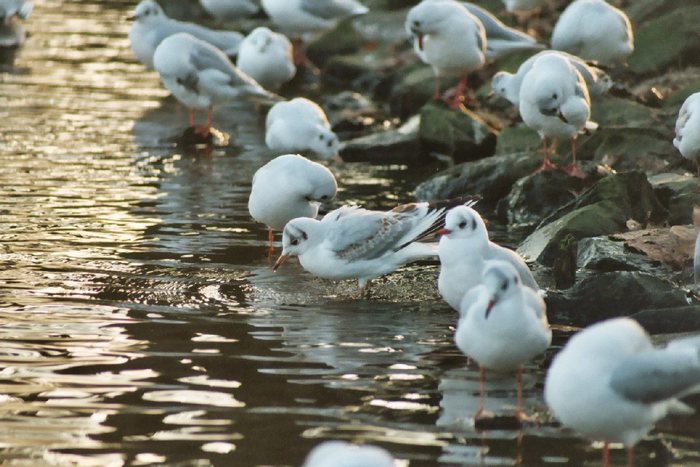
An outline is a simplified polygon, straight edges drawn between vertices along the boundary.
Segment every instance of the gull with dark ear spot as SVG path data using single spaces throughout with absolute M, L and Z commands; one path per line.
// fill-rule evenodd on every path
M 296 67 L 293 61 L 293 48 L 291 42 L 283 34 L 277 33 L 265 27 L 258 27 L 245 37 L 241 44 L 236 63 L 239 69 L 254 79 L 264 88 L 277 91 L 284 84 L 291 80 L 296 75 Z
M 544 391 L 545 400 L 555 417 L 565 426 L 592 440 L 604 442 L 603 463 L 609 465 L 608 443 L 622 443 L 628 450 L 628 466 L 633 459 L 633 446 L 653 428 L 655 423 L 670 414 L 693 414 L 693 410 L 678 399 L 700 391 L 700 340 L 698 336 L 673 340 L 664 348 L 655 348 L 646 332 L 637 322 L 629 318 L 615 318 L 595 324 L 574 335 L 555 357 L 547 373 Z
M 164 86 L 182 103 L 190 109 L 190 126 L 194 126 L 194 109 L 207 109 L 207 120 L 205 125 L 196 128 L 195 132 L 204 136 L 208 135 L 211 127 L 213 105 L 240 101 L 250 101 L 262 103 L 269 103 L 279 101 L 280 97 L 262 88 L 259 84 L 236 68 L 224 53 L 210 44 L 187 33 L 177 33 L 163 40 L 154 53 L 154 65 Z
M 230 57 L 235 56 L 238 52 L 238 48 L 244 36 L 240 32 L 230 31 L 214 30 L 192 23 L 169 18 L 158 3 L 154 0 L 142 0 L 136 7 L 133 13 L 128 18 L 134 22 L 129 32 L 129 37 L 132 50 L 137 59 L 149 69 L 154 69 L 154 53 L 159 44 L 166 38 L 174 34 L 185 32 L 216 47 Z
M 253 177 L 251 191 L 248 203 L 249 214 L 256 220 L 268 226 L 269 232 L 268 238 L 271 248 L 273 239 L 273 230 L 282 230 L 290 220 L 300 217 L 316 218 L 321 204 L 329 202 L 335 198 L 337 190 L 337 184 L 334 176 L 331 171 L 322 165 L 295 154 L 288 154 L 277 157 L 257 170 Z
M 445 207 L 436 208 L 426 203 L 412 203 L 399 206 L 388 212 L 367 210 L 356 206 L 344 206 L 328 213 L 320 220 L 302 217 L 291 220 L 283 230 L 283 252 L 274 266 L 275 271 L 281 266 L 288 256 L 296 255 L 304 269 L 321 278 L 338 280 L 345 279 L 358 279 L 360 288 L 365 289 L 371 279 L 390 273 L 407 263 L 421 259 L 437 256 L 437 244 L 419 241 L 435 234 L 444 221 Z
M 483 271 L 482 284 L 469 291 L 463 299 L 460 309 L 460 317 L 455 335 L 455 342 L 460 350 L 479 364 L 480 370 L 480 400 L 479 409 L 473 418 L 478 419 L 484 413 L 485 370 L 504 372 L 516 371 L 517 395 L 517 417 L 524 417 L 522 405 L 522 366 L 547 349 L 551 341 L 551 331 L 547 320 L 545 303 L 538 293 L 531 289 L 522 285 L 517 271 L 510 263 L 503 261 L 492 261 Z
M 490 241 L 485 223 L 477 211 L 470 207 L 464 206 L 458 206 L 448 212 L 445 219 L 445 227 L 437 232 L 442 235 L 439 244 L 440 271 L 438 279 L 438 288 L 443 299 L 453 308 L 458 311 L 464 295 L 471 289 L 481 283 L 483 270 L 492 260 L 500 260 L 507 261 L 516 268 L 525 286 L 537 291 L 539 287 L 525 261 L 515 252 Z
M 325 113 L 319 105 L 309 99 L 298 97 L 286 102 L 277 103 L 269 111 L 266 118 L 266 130 L 265 141 L 268 148 L 279 153 L 312 153 L 324 160 L 333 160 L 338 163 L 343 162 L 338 153 L 339 142 L 336 134 L 332 131 L 331 126 Z
M 537 131 L 543 140 L 544 159 L 539 171 L 559 169 L 571 176 L 585 178 L 585 175 L 577 165 L 576 156 L 576 139 L 580 131 L 596 129 L 598 125 L 589 120 L 591 112 L 589 95 L 585 80 L 572 64 L 565 58 L 557 54 L 545 54 L 535 60 L 530 70 L 526 73 L 520 86 L 519 107 L 520 114 L 526 125 Z M 548 137 L 554 141 L 558 138 L 567 138 L 571 140 L 572 154 L 572 161 L 569 165 L 559 168 L 549 160 L 550 151 L 547 145 Z

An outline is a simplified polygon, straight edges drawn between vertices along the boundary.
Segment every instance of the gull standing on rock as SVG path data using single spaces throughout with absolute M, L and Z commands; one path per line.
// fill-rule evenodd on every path
M 265 141 L 268 148 L 282 153 L 311 152 L 324 160 L 333 160 L 341 164 L 342 160 L 338 154 L 338 137 L 332 130 L 326 115 L 322 108 L 317 104 L 309 99 L 298 97 L 286 102 L 279 102 L 272 107 L 266 116 L 266 130 Z
M 605 65 L 617 65 L 625 62 L 627 57 L 634 51 L 632 26 L 626 14 L 622 11 L 610 5 L 603 0 L 575 0 L 562 13 L 553 30 L 551 41 L 552 48 L 565 51 L 587 60 L 594 60 Z
M 207 109 L 207 119 L 205 125 L 196 128 L 194 132 L 207 137 L 211 128 L 213 105 L 243 100 L 249 100 L 266 103 L 280 100 L 280 98 L 261 87 L 258 83 L 237 69 L 223 52 L 210 44 L 187 33 L 177 33 L 163 40 L 154 53 L 154 65 L 165 87 L 170 90 L 177 99 L 190 109 L 190 127 L 195 125 L 195 109 Z
M 142 0 L 136 7 L 133 14 L 129 17 L 133 22 L 129 35 L 132 50 L 138 60 L 150 69 L 154 69 L 154 53 L 159 44 L 166 38 L 177 33 L 185 32 L 218 48 L 230 57 L 236 56 L 240 44 L 244 36 L 240 33 L 232 31 L 222 31 L 214 30 L 192 23 L 175 20 L 168 17 L 158 3 L 154 0 Z
M 455 334 L 455 342 L 460 350 L 480 365 L 480 404 L 474 419 L 480 418 L 484 411 L 484 390 L 486 369 L 502 372 L 516 371 L 517 395 L 517 416 L 521 418 L 525 415 L 522 409 L 522 366 L 547 349 L 551 342 L 552 333 L 547 320 L 545 303 L 539 294 L 530 288 L 522 285 L 517 271 L 509 262 L 495 260 L 491 262 L 483 271 L 482 284 L 470 290 L 463 300 L 460 312 L 461 316 Z
M 698 391 L 700 383 L 700 337 L 675 340 L 664 348 L 654 348 L 648 335 L 637 322 L 629 318 L 615 318 L 595 324 L 574 335 L 555 357 L 546 376 L 544 392 L 545 400 L 555 416 L 566 426 L 593 440 L 604 441 L 603 464 L 609 465 L 609 443 L 623 443 L 628 449 L 628 465 L 632 465 L 634 445 L 647 434 L 656 422 L 669 414 L 688 414 L 694 411 L 677 398 Z
M 613 81 L 607 73 L 601 69 L 593 65 L 588 64 L 583 60 L 573 55 L 564 52 L 552 50 L 545 50 L 534 55 L 522 63 L 515 74 L 504 71 L 499 71 L 493 76 L 491 84 L 494 94 L 504 98 L 511 102 L 514 106 L 519 106 L 520 90 L 522 82 L 526 74 L 531 70 L 533 65 L 536 60 L 545 55 L 553 54 L 561 56 L 569 61 L 583 77 L 590 92 L 597 95 L 602 95 L 608 92 L 613 85 Z
M 370 445 L 357 445 L 342 441 L 325 441 L 312 449 L 309 453 L 302 467 L 395 467 L 394 458 L 389 452 L 382 448 Z
M 490 241 L 485 223 L 477 211 L 470 207 L 464 206 L 457 206 L 449 211 L 445 218 L 445 227 L 437 232 L 441 237 L 439 243 L 440 273 L 438 279 L 438 288 L 442 298 L 453 308 L 459 312 L 463 297 L 468 291 L 481 283 L 484 268 L 494 260 L 506 261 L 516 268 L 524 285 L 537 291 L 539 287 L 525 261 L 515 252 Z
M 699 185 L 700 185 L 700 92 L 693 94 L 686 99 L 680 108 L 675 127 L 675 136 L 673 144 L 685 158 L 694 161 L 696 165 Z
M 330 201 L 335 197 L 337 190 L 337 182 L 331 171 L 322 165 L 295 154 L 286 154 L 278 157 L 269 162 L 254 173 L 248 204 L 249 213 L 255 220 L 268 226 L 269 232 L 268 238 L 271 247 L 273 240 L 273 230 L 282 230 L 289 221 L 298 217 L 316 218 L 321 204 Z
M 33 9 L 33 5 L 23 0 L 0 0 L 0 48 L 5 49 L 15 49 L 21 46 L 26 40 L 26 32 L 20 21 L 28 19 Z
M 482 67 L 486 59 L 487 42 L 485 28 L 479 19 L 458 2 L 453 0 L 431 0 L 417 5 L 410 10 L 405 21 L 405 29 L 415 37 L 414 47 L 418 56 L 433 68 L 435 75 L 435 99 L 441 99 L 440 84 L 441 78 L 448 76 L 460 76 L 459 83 L 448 103 L 453 108 L 459 108 L 463 103 L 467 89 L 467 78 L 469 73 Z
M 560 169 L 571 176 L 583 178 L 586 176 L 577 165 L 576 156 L 576 139 L 579 132 L 585 129 L 590 130 L 597 128 L 597 124 L 589 121 L 591 110 L 588 90 L 584 79 L 572 64 L 565 58 L 556 54 L 547 54 L 538 58 L 524 77 L 520 87 L 519 106 L 520 115 L 526 124 L 539 133 L 543 141 L 544 159 L 539 171 L 550 170 L 557 168 L 549 159 L 549 150 L 547 146 L 547 138 L 570 138 L 572 147 L 572 162 Z M 552 150 L 556 146 L 553 141 Z
M 199 0 L 200 4 L 205 11 L 219 21 L 229 21 L 238 19 L 256 14 L 260 10 L 260 6 L 253 0 Z
M 272 31 L 266 27 L 257 27 L 241 43 L 236 63 L 237 67 L 255 80 L 266 89 L 277 90 L 285 83 L 289 81 L 295 76 L 296 70 L 293 59 L 293 48 L 291 42 L 282 34 Z
M 321 278 L 338 280 L 347 279 L 358 279 L 360 287 L 365 291 L 371 279 L 390 273 L 403 265 L 420 259 L 437 256 L 437 245 L 433 243 L 423 243 L 419 241 L 434 234 L 444 220 L 445 208 L 436 208 L 426 203 L 413 203 L 399 206 L 388 212 L 367 210 L 356 206 L 344 206 L 328 213 L 320 220 L 302 217 L 291 220 L 285 227 L 283 233 L 283 250 L 273 269 L 278 269 L 289 256 L 296 255 L 304 269 Z

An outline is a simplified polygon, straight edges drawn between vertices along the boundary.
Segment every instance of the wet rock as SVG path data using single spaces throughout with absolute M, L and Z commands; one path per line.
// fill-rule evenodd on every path
M 509 193 L 514 183 L 519 179 L 531 173 L 540 165 L 541 161 L 539 157 L 530 153 L 514 153 L 509 155 L 494 156 L 472 162 L 466 162 L 441 172 L 420 184 L 415 191 L 415 197 L 419 200 L 430 200 L 454 198 L 471 194 L 479 194 L 483 197 L 479 205 L 494 208 L 497 202 Z
M 451 110 L 442 105 L 430 103 L 423 107 L 420 113 L 421 117 L 419 131 L 419 137 L 426 152 L 435 152 L 451 156 L 455 162 L 471 161 L 484 158 L 494 154 L 497 140 L 497 131 L 475 112 L 469 110 L 461 111 Z
M 611 96 L 612 95 L 604 95 L 602 96 L 593 96 L 591 106 L 592 113 L 591 118 L 603 127 L 628 128 L 641 128 L 648 129 L 654 127 L 661 121 L 657 111 L 630 99 Z
M 592 157 L 596 161 L 620 171 L 641 170 L 653 172 L 664 171 L 669 164 L 669 160 L 677 159 L 675 155 L 675 149 L 672 144 L 672 136 L 663 134 L 652 127 L 646 128 L 601 128 L 588 140 L 583 143 L 582 148 L 586 153 L 592 151 Z
M 680 63 L 698 63 L 697 51 L 700 46 L 700 37 L 697 33 L 697 25 L 700 21 L 700 6 L 683 4 L 683 7 L 671 11 L 661 16 L 651 18 L 637 27 L 635 31 L 635 51 L 629 58 L 628 62 L 632 71 L 640 74 L 663 70 Z M 668 9 L 660 9 L 665 13 Z
M 395 78 L 389 92 L 389 100 L 391 112 L 401 118 L 405 118 L 419 111 L 424 105 L 432 100 L 435 89 L 435 81 L 434 74 L 431 68 L 422 64 L 416 63 L 415 63 L 398 68 L 394 74 Z M 446 80 L 446 84 L 453 85 L 452 81 Z
M 418 133 L 419 117 L 416 116 L 398 129 L 379 132 L 347 141 L 340 145 L 340 156 L 347 162 L 365 162 L 385 164 L 397 163 L 402 164 L 417 162 L 427 157 L 422 153 Z
M 700 331 L 700 305 L 688 305 L 679 307 L 643 310 L 630 316 L 636 320 L 651 334 L 667 334 Z
M 560 290 L 569 288 L 574 285 L 576 278 L 576 266 L 577 240 L 571 235 L 567 235 L 559 244 L 559 250 L 552 268 L 552 272 L 554 279 L 556 289 Z
M 632 219 L 644 225 L 651 221 L 662 221 L 666 215 L 666 210 L 659 202 L 644 174 L 637 172 L 609 175 L 600 180 L 588 190 L 571 202 L 558 209 L 544 220 L 538 229 L 527 237 L 517 251 L 528 261 L 537 261 L 546 265 L 552 265 L 556 259 L 559 244 L 568 234 L 577 239 L 611 234 L 627 230 L 627 220 Z
M 517 227 L 528 226 L 533 226 L 539 223 L 542 219 L 556 211 L 557 208 L 575 199 L 577 194 L 583 189 L 589 181 L 570 176 L 558 171 L 548 171 L 531 174 L 520 179 L 514 184 L 512 189 L 505 201 L 509 225 Z
M 364 41 L 354 28 L 352 17 L 340 22 L 337 27 L 324 33 L 309 44 L 308 43 L 307 54 L 313 63 L 321 68 L 327 60 L 336 55 L 344 55 L 356 53 L 362 46 Z
M 349 87 L 354 90 L 372 95 L 376 94 L 378 89 L 386 79 L 387 70 L 395 65 L 395 59 L 391 57 L 381 57 L 374 54 L 358 54 L 333 56 L 326 61 L 322 69 L 321 78 L 324 85 L 328 86 Z
M 649 180 L 661 202 L 666 206 L 669 212 L 668 220 L 670 224 L 675 225 L 692 223 L 693 206 L 700 205 L 700 190 L 698 190 L 698 181 L 696 177 L 688 174 L 663 173 L 650 177 Z
M 613 239 L 606 236 L 585 238 L 578 242 L 578 248 L 576 260 L 579 268 L 601 272 L 624 271 L 639 271 L 658 274 L 659 270 L 659 263 L 642 254 L 636 253 L 628 249 L 623 241 Z
M 364 131 L 373 126 L 383 123 L 383 115 L 373 101 L 362 94 L 350 91 L 342 91 L 342 92 L 324 97 L 320 102 L 328 118 L 332 128 L 337 133 L 359 131 Z
M 586 327 L 595 322 L 618 316 L 627 316 L 646 310 L 688 306 L 688 301 L 685 292 L 668 281 L 647 273 L 623 271 L 616 271 L 593 275 L 580 281 L 573 287 L 565 291 L 549 291 L 546 298 L 548 318 L 552 323 Z
M 500 155 L 526 151 L 538 152 L 540 157 L 542 157 L 540 151 L 542 144 L 540 136 L 534 131 L 524 124 L 520 124 L 510 127 L 503 128 L 499 133 L 497 143 L 496 154 Z

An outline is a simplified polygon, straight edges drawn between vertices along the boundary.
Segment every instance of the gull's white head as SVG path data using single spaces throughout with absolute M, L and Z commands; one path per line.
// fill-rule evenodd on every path
M 499 71 L 492 77 L 491 85 L 493 93 L 498 96 L 506 99 L 513 103 L 517 102 L 518 99 L 517 92 L 515 94 L 512 89 L 512 82 L 514 75 L 511 73 L 503 71 Z
M 444 22 L 450 19 L 455 13 L 459 14 L 463 8 L 457 2 L 450 0 L 438 0 L 436 1 L 425 1 L 417 5 L 410 10 L 406 18 L 404 25 L 407 33 L 417 38 L 417 47 L 422 50 L 423 48 L 423 37 L 430 34 L 437 34 L 443 26 Z
M 256 27 L 244 40 L 244 42 L 251 45 L 260 53 L 265 53 L 267 49 L 274 41 L 275 37 L 275 33 L 266 27 Z
M 451 240 L 456 239 L 463 239 L 478 240 L 484 242 L 488 242 L 488 233 L 484 222 L 479 213 L 470 207 L 464 206 L 457 206 L 449 211 L 445 218 L 445 228 L 441 230 L 442 235 Z
M 509 262 L 503 261 L 497 261 L 493 260 L 484 270 L 482 276 L 482 282 L 486 288 L 490 296 L 485 315 L 488 318 L 494 306 L 501 301 L 517 294 L 519 290 L 520 278 L 516 269 Z
M 303 254 L 314 245 L 315 239 L 314 233 L 318 227 L 319 221 L 311 218 L 302 217 L 290 220 L 283 230 L 282 244 L 283 248 L 282 253 L 274 265 L 272 270 L 277 270 L 286 260 L 290 256 L 294 255 L 298 256 Z
M 336 134 L 330 129 L 320 124 L 316 124 L 311 128 L 309 138 L 309 149 L 325 160 L 338 159 L 339 140 Z
M 154 0 L 142 0 L 136 7 L 131 17 L 129 18 L 142 24 L 153 24 L 167 17 L 159 4 Z

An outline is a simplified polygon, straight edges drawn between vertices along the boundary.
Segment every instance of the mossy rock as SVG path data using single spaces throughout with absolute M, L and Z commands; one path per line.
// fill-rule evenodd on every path
M 591 119 L 599 124 L 603 128 L 607 127 L 626 128 L 634 127 L 639 128 L 648 128 L 656 126 L 660 120 L 655 110 L 632 100 L 608 95 L 603 96 L 593 96 L 591 106 L 592 115 Z
M 699 58 L 697 51 L 700 47 L 700 37 L 697 33 L 700 22 L 700 5 L 680 7 L 663 16 L 650 19 L 639 26 L 635 32 L 635 51 L 629 58 L 628 62 L 633 72 L 644 74 L 664 70 L 673 65 L 698 62 Z
M 457 162 L 463 162 L 481 159 L 493 155 L 495 151 L 497 136 L 497 131 L 491 127 L 475 112 L 468 110 L 461 111 L 449 109 L 443 105 L 430 103 L 421 108 L 421 117 L 419 131 L 419 138 L 425 151 L 449 155 Z
M 515 126 L 503 128 L 499 133 L 496 149 L 496 154 L 501 155 L 528 150 L 536 151 L 542 146 L 541 139 L 537 132 L 531 129 L 526 124 L 520 124 Z
M 334 56 L 352 54 L 357 52 L 363 44 L 363 40 L 355 29 L 352 22 L 353 18 L 347 18 L 339 23 L 337 27 L 323 34 L 308 45 L 307 54 L 312 61 L 318 66 L 323 66 L 325 62 Z
M 653 172 L 663 171 L 669 159 L 674 159 L 676 151 L 672 144 L 672 139 L 658 131 L 648 128 L 601 128 L 580 145 L 580 153 L 583 158 L 591 157 L 596 161 L 610 166 L 619 171 L 628 171 L 641 170 Z

